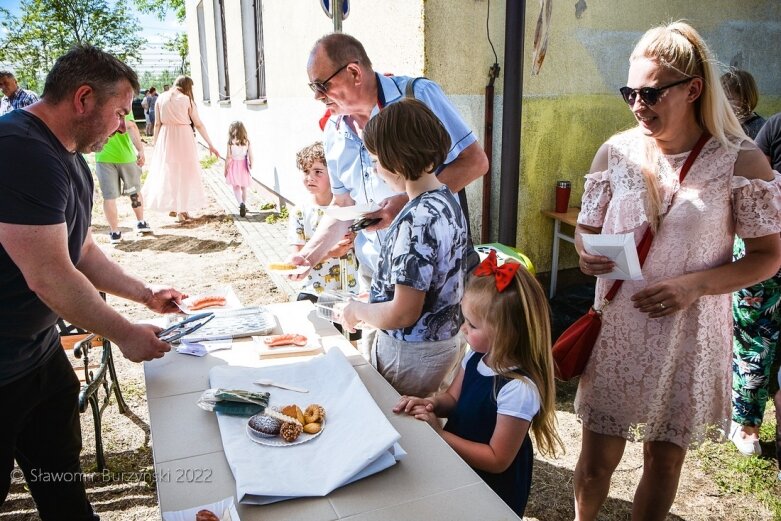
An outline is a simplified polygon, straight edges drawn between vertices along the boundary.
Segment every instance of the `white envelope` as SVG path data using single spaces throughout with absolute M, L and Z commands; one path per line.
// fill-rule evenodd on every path
M 617 280 L 643 280 L 643 277 L 635 243 L 633 232 L 624 234 L 581 234 L 582 240 L 586 252 L 592 255 L 600 255 L 608 257 L 615 263 L 615 267 L 610 273 L 598 276 L 599 278 Z
M 325 210 L 325 214 L 335 219 L 343 221 L 352 221 L 359 218 L 362 218 L 365 214 L 372 213 L 380 209 L 380 205 L 373 203 L 367 204 L 358 204 L 350 206 L 330 206 Z

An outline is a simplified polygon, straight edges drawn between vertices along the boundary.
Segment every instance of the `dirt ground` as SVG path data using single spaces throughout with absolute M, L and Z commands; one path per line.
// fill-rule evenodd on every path
M 151 214 L 146 217 L 155 231 L 154 236 L 138 237 L 129 229 L 134 223 L 127 198 L 119 200 L 119 210 L 125 241 L 113 247 L 109 243 L 99 195 L 96 195 L 93 232 L 97 241 L 109 255 L 128 271 L 154 283 L 167 283 L 191 293 L 231 284 L 246 306 L 285 301 L 286 297 L 270 282 L 230 217 L 213 202 L 203 216 L 185 225 L 176 224 L 168 215 Z M 82 464 L 88 475 L 88 495 L 101 518 L 108 521 L 123 521 L 159 519 L 155 486 L 142 365 L 131 363 L 118 355 L 116 359 L 123 393 L 131 412 L 125 416 L 118 413 L 114 403 L 107 409 L 103 421 L 103 437 L 109 472 L 96 473 L 93 423 L 90 414 L 82 414 L 82 430 L 84 437 Z M 528 520 L 573 520 L 572 494 L 573 472 L 580 445 L 580 427 L 572 410 L 573 384 L 563 384 L 559 391 L 559 432 L 566 445 L 566 453 L 557 460 L 536 459 L 531 500 L 526 512 Z M 771 513 L 751 497 L 739 494 L 723 495 L 691 454 L 684 468 L 679 491 L 670 520 L 702 521 L 727 519 L 738 520 L 772 519 Z M 642 466 L 642 447 L 637 444 L 628 444 L 625 456 L 614 477 L 609 498 L 599 519 L 613 521 L 630 519 L 632 493 L 640 477 Z M 14 479 L 7 502 L 0 509 L 0 520 L 37 520 L 34 505 L 21 480 Z M 110 298 L 109 303 L 132 320 L 147 318 L 151 315 L 141 306 Z

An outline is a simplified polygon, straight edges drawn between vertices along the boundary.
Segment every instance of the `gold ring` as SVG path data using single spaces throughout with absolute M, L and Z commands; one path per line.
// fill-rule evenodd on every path
M 666 307 L 663 302 L 660 302 L 659 305 L 662 310 L 664 310 Z

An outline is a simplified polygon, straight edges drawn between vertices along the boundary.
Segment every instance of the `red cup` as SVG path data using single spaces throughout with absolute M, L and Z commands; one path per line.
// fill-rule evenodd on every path
M 560 213 L 566 213 L 568 209 L 569 201 L 571 190 L 571 181 L 558 181 L 556 187 L 556 195 L 555 212 Z

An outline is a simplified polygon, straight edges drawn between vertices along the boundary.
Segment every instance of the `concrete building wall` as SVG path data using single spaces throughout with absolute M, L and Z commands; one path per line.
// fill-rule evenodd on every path
M 626 82 L 629 53 L 643 32 L 656 24 L 687 18 L 706 38 L 720 63 L 743 67 L 756 76 L 761 95 L 758 111 L 765 116 L 781 111 L 781 70 L 777 49 L 781 48 L 781 4 L 776 0 L 689 2 L 685 0 L 580 0 L 569 3 L 554 2 L 546 57 L 538 75 L 531 76 L 533 37 L 540 9 L 539 2 L 526 1 L 523 65 L 522 171 L 503 175 L 520 175 L 517 246 L 529 256 L 541 273 L 550 269 L 552 222 L 540 214 L 541 209 L 553 207 L 555 180 L 565 179 L 573 182 L 571 205 L 579 204 L 584 176 L 599 145 L 615 132 L 631 127 L 635 122 L 616 90 Z M 248 128 L 256 156 L 255 176 L 294 202 L 303 194 L 293 158 L 296 150 L 322 137 L 317 122 L 324 109 L 307 87 L 306 63 L 313 41 L 332 30 L 332 24 L 314 0 L 263 0 L 263 12 L 267 99 L 265 105 L 244 104 L 240 0 L 225 0 L 231 91 L 231 103 L 217 103 L 217 77 L 212 0 L 203 0 L 206 24 L 211 103 L 198 105 L 214 142 L 224 149 L 228 123 L 239 118 Z M 439 82 L 483 144 L 484 140 L 484 90 L 494 55 L 486 33 L 488 29 L 500 66 L 505 69 L 505 2 L 482 0 L 401 0 L 394 2 L 352 1 L 350 14 L 342 29 L 362 40 L 377 71 L 427 77 Z M 501 157 L 503 74 L 495 82 L 492 175 L 491 241 L 497 237 L 499 217 L 498 199 Z M 192 70 L 199 101 L 200 63 L 195 0 L 187 1 Z M 467 189 L 474 233 L 480 237 L 482 183 L 475 183 Z M 571 246 L 562 247 L 562 267 L 575 267 L 577 259 Z
M 554 207 L 554 182 L 560 179 L 573 181 L 571 205 L 579 205 L 584 176 L 599 145 L 615 132 L 634 126 L 634 118 L 617 92 L 626 82 L 629 55 L 636 42 L 649 27 L 686 18 L 705 38 L 722 67 L 737 66 L 750 71 L 756 78 L 761 94 L 758 112 L 766 116 L 781 111 L 781 4 L 777 0 L 688 2 L 684 0 L 635 0 L 607 1 L 582 0 L 564 3 L 554 1 L 547 53 L 538 76 L 531 75 L 534 30 L 541 10 L 539 1 L 526 1 L 523 76 L 522 138 L 516 245 L 532 259 L 538 271 L 549 271 L 553 223 L 539 212 Z M 470 120 L 483 142 L 484 89 L 494 57 L 486 32 L 486 24 L 501 67 L 505 70 L 505 2 L 491 1 L 481 0 L 427 0 L 426 5 L 426 75 L 440 82 Z M 491 239 L 497 238 L 499 217 L 498 199 L 501 156 L 503 73 L 496 82 L 492 178 Z M 472 185 L 468 190 L 473 226 L 479 219 L 482 189 Z M 571 245 L 563 245 L 560 268 L 577 266 L 577 258 Z
M 219 102 L 213 0 L 203 0 L 205 19 L 211 101 L 204 104 L 200 82 L 201 75 L 196 10 L 199 2 L 187 0 L 187 24 L 196 102 L 214 145 L 223 151 L 227 146 L 227 128 L 232 121 L 239 120 L 247 126 L 255 157 L 253 175 L 269 187 L 296 203 L 305 193 L 295 163 L 295 151 L 323 137 L 317 122 L 326 110 L 321 102 L 315 100 L 309 87 L 306 66 L 310 50 L 317 39 L 333 30 L 333 24 L 315 0 L 262 0 L 266 95 L 265 103 L 246 103 L 243 57 L 243 39 L 249 37 L 242 33 L 240 0 L 224 0 L 230 87 L 230 102 Z M 406 0 L 400 3 L 351 2 L 349 17 L 343 23 L 343 31 L 353 35 L 362 41 L 377 71 L 421 75 L 423 70 L 423 0 Z M 394 30 L 377 30 L 386 26 Z

